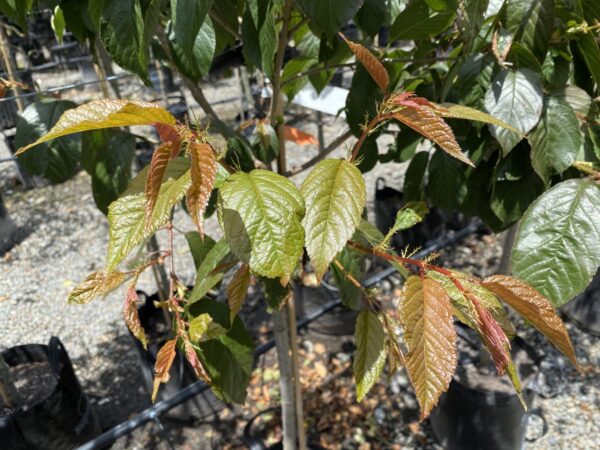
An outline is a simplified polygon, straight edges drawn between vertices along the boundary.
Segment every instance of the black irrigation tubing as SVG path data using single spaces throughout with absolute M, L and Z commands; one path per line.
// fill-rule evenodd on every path
M 104 82 L 108 82 L 125 78 L 133 76 L 134 75 L 127 73 L 122 74 L 110 76 L 105 78 L 92 81 L 82 82 L 78 83 L 74 83 L 62 86 L 48 89 L 44 91 L 36 91 L 17 95 L 8 97 L 0 98 L 0 103 L 7 102 L 19 98 L 25 98 L 34 96 L 50 94 L 67 90 L 75 89 L 83 86 L 95 84 L 99 84 Z
M 197 381 L 179 391 L 175 396 L 157 403 L 143 411 L 135 417 L 116 426 L 94 439 L 81 446 L 76 450 L 97 450 L 112 444 L 120 437 L 152 421 L 155 421 L 162 415 L 175 407 L 208 389 L 208 385 L 201 381 Z M 416 253 L 413 257 L 419 259 L 424 257 L 431 253 L 442 249 L 457 242 L 481 229 L 483 224 L 478 220 L 474 220 L 471 224 L 458 231 L 449 233 L 429 242 L 428 246 Z M 300 320 L 297 325 L 298 330 L 302 329 L 341 304 L 340 298 L 328 302 L 320 309 Z M 364 285 L 367 288 L 371 287 L 398 271 L 394 267 L 390 267 L 364 280 Z M 275 341 L 272 339 L 256 347 L 254 354 L 254 359 L 275 347 Z

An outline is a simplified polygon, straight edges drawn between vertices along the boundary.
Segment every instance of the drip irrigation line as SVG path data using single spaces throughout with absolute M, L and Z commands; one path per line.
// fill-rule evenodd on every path
M 210 387 L 202 381 L 197 381 L 181 390 L 171 398 L 160 401 L 143 411 L 135 417 L 112 428 L 96 438 L 77 448 L 77 450 L 96 450 L 104 448 L 115 442 L 119 437 L 132 432 L 136 429 L 150 422 L 159 420 L 159 416 L 206 390 Z M 433 252 L 438 251 L 459 241 L 481 229 L 483 225 L 480 220 L 476 219 L 470 224 L 457 232 L 450 232 L 428 243 L 427 247 L 412 255 L 416 259 L 422 258 Z M 328 302 L 320 309 L 298 321 L 297 330 L 303 329 L 311 323 L 342 304 L 340 298 Z M 365 288 L 371 287 L 397 272 L 393 266 L 367 278 L 364 283 Z M 254 354 L 255 359 L 270 350 L 275 346 L 274 338 L 256 347 Z
M 67 90 L 75 89 L 83 86 L 103 83 L 121 79 L 124 78 L 134 76 L 129 73 L 124 73 L 118 75 L 110 76 L 105 78 L 92 81 L 88 81 L 84 82 L 74 83 L 62 86 L 48 89 L 43 91 L 36 91 L 13 96 L 8 97 L 0 98 L 0 104 L 6 102 L 20 98 L 25 98 L 34 96 L 50 94 Z

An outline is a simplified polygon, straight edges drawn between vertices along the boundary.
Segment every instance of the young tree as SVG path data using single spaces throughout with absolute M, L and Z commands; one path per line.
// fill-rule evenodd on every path
M 509 354 L 512 327 L 502 304 L 507 303 L 547 337 L 577 366 L 574 349 L 555 309 L 584 289 L 600 264 L 598 248 L 600 207 L 597 164 L 600 157 L 597 112 L 600 57 L 597 40 L 598 11 L 585 2 L 457 1 L 295 0 L 223 0 L 121 1 L 61 2 L 67 26 L 82 16 L 77 33 L 82 40 L 97 35 L 116 63 L 146 79 L 150 49 L 177 69 L 216 130 L 228 138 L 227 149 L 215 148 L 206 132 L 177 122 L 168 112 L 152 104 L 123 100 L 100 100 L 66 111 L 49 133 L 23 149 L 80 131 L 136 125 L 154 125 L 161 139 L 151 163 L 109 207 L 110 235 L 106 269 L 90 275 L 70 296 L 72 302 L 85 302 L 129 283 L 125 307 L 127 325 L 142 341 L 146 338 L 137 318 L 135 283 L 141 272 L 156 263 L 153 259 L 132 270 L 118 269 L 131 251 L 163 227 L 172 233 L 171 210 L 183 197 L 202 238 L 203 216 L 212 192 L 217 196 L 217 210 L 224 237 L 215 243 L 207 237 L 192 241 L 192 254 L 199 255 L 196 284 L 189 293 L 171 273 L 170 297 L 160 305 L 174 315 L 173 337 L 159 353 L 154 396 L 160 383 L 165 381 L 177 347 L 181 347 L 200 378 L 226 400 L 243 401 L 252 361 L 252 345 L 237 315 L 252 277 L 259 279 L 274 315 L 282 375 L 282 400 L 286 448 L 304 447 L 300 396 L 298 390 L 294 303 L 290 282 L 305 268 L 298 263 L 305 252 L 319 281 L 331 268 L 347 305 L 358 308 L 354 370 L 359 401 L 368 393 L 387 361 L 392 371 L 405 364 L 425 419 L 449 384 L 457 362 L 453 317 L 477 331 L 500 373 L 508 373 L 518 395 L 522 389 Z M 522 218 L 512 255 L 513 276 L 497 275 L 483 280 L 393 251 L 388 245 L 393 234 L 423 220 L 426 198 L 436 205 L 481 217 L 493 229 L 502 230 Z M 286 160 L 286 104 L 307 82 L 322 90 L 338 66 L 357 64 L 346 106 L 347 123 L 358 139 L 346 158 L 316 160 L 300 189 L 290 180 Z M 216 55 L 239 39 L 247 63 L 269 78 L 272 95 L 266 123 L 256 127 L 257 135 L 270 135 L 255 147 L 217 116 L 198 85 Z M 411 202 L 399 212 L 394 228 L 382 237 L 362 217 L 367 194 L 362 173 L 380 162 L 409 160 L 404 195 Z M 365 256 L 381 258 L 395 265 L 407 277 L 398 311 L 384 310 L 372 293 L 362 288 L 354 260 Z M 389 41 L 414 40 L 412 50 L 374 46 L 374 37 L 385 23 L 390 24 Z M 236 272 L 227 289 L 228 307 L 205 297 L 230 269 Z M 376 140 L 384 129 L 400 126 L 395 147 L 381 155 Z M 338 33 L 351 19 L 359 28 L 364 46 Z M 424 138 L 436 146 L 435 153 L 414 151 Z M 255 159 L 267 166 L 276 161 L 277 171 L 255 169 Z M 161 253 L 161 260 L 173 260 L 171 247 Z M 395 332 L 404 329 L 403 346 Z

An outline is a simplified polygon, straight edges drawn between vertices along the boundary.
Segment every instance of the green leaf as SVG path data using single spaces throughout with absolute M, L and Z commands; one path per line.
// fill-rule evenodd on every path
M 557 307 L 562 306 L 586 288 L 600 265 L 600 187 L 594 181 L 587 179 L 572 179 L 558 184 L 546 192 L 532 204 L 522 219 L 511 256 L 512 271 L 515 276 L 529 284 L 547 298 Z
M 200 350 L 200 357 L 212 380 L 212 390 L 218 397 L 227 402 L 243 403 L 246 397 L 246 392 L 252 370 L 254 346 L 252 339 L 240 318 L 236 317 L 232 323 L 231 329 L 224 335 L 199 344 Z M 226 304 L 221 304 L 224 314 L 229 314 Z M 217 303 L 208 299 L 204 303 Z
M 428 195 L 435 205 L 450 211 L 457 209 L 464 199 L 467 193 L 465 168 L 467 167 L 459 161 L 440 150 L 436 150 L 430 160 L 427 190 Z
M 341 251 L 354 233 L 361 219 L 362 213 L 366 203 L 366 189 L 364 180 L 359 170 L 352 164 L 345 160 L 328 159 L 318 163 L 305 180 L 301 189 L 302 195 L 307 206 L 306 213 L 302 223 L 306 234 L 306 248 L 317 277 L 320 280 L 327 270 L 329 265 L 337 253 Z
M 281 308 L 284 302 L 291 294 L 291 289 L 289 285 L 283 286 L 278 280 L 270 278 L 260 277 L 259 278 L 263 286 L 263 291 L 266 302 L 270 310 L 277 310 Z
M 591 74 L 597 85 L 600 85 L 600 48 L 597 41 L 592 32 L 582 33 L 577 35 L 576 39 L 577 45 L 584 59 Z
M 541 84 L 536 74 L 527 69 L 522 69 L 517 71 L 511 71 L 503 70 L 496 76 L 486 94 L 484 102 L 485 109 L 494 117 L 513 126 L 520 131 L 521 135 L 512 132 L 504 128 L 494 125 L 490 125 L 491 132 L 501 145 L 504 155 L 508 154 L 522 138 L 522 134 L 527 134 L 538 122 L 542 111 L 543 103 L 543 94 Z
M 26 15 L 32 9 L 33 0 L 0 0 L 0 11 L 12 21 L 19 25 L 22 30 L 26 31 L 27 29 Z
M 512 42 L 507 59 L 509 61 L 513 64 L 513 68 L 517 69 L 522 68 L 526 68 L 538 73 L 542 73 L 542 66 L 537 58 L 529 48 L 517 42 Z
M 68 136 L 44 145 L 25 154 L 17 153 L 19 162 L 30 174 L 43 176 L 56 184 L 65 181 L 77 173 L 81 150 L 81 136 Z M 15 146 L 19 148 L 33 141 L 44 142 L 44 137 L 57 122 L 63 113 L 70 110 L 72 111 L 76 104 L 70 101 L 49 99 L 44 99 L 29 105 L 23 112 L 17 123 L 15 138 Z
M 95 203 L 100 211 L 107 215 L 109 205 L 118 198 L 121 193 L 126 189 L 131 176 L 131 167 L 135 153 L 136 144 L 135 139 L 131 134 L 118 130 L 98 130 L 93 132 L 82 135 L 82 165 L 92 178 L 92 191 Z
M 210 237 L 205 234 L 203 239 L 197 231 L 191 231 L 185 233 L 185 237 L 188 243 L 192 257 L 194 261 L 194 265 L 196 270 L 197 271 L 211 249 L 215 246 L 216 242 Z
M 245 140 L 243 140 L 237 137 L 234 137 L 227 140 L 227 152 L 224 160 L 231 166 L 244 172 L 249 172 L 255 168 L 252 152 L 252 150 Z
M 193 318 L 189 323 L 189 327 L 188 331 L 190 339 L 196 343 L 202 342 L 219 337 L 227 332 L 227 331 L 222 325 L 215 321 L 209 313 L 203 313 Z
M 364 3 L 356 15 L 354 19 L 358 26 L 366 32 L 370 37 L 374 37 L 380 30 L 385 22 L 388 7 L 387 0 L 364 0 Z
M 282 86 L 282 90 L 287 97 L 288 101 L 292 101 L 296 94 L 307 84 L 309 80 L 308 76 L 296 77 L 300 74 L 304 72 L 317 63 L 316 59 L 308 57 L 296 57 L 287 62 L 283 70 L 282 77 L 282 81 L 286 83 L 286 84 Z
M 357 400 L 361 401 L 378 380 L 380 376 L 386 361 L 385 344 L 385 335 L 383 327 L 377 315 L 369 310 L 365 310 L 358 315 L 356 323 L 355 336 L 355 342 L 357 347 L 356 354 L 354 358 L 353 371 L 356 382 L 357 396 Z
M 448 10 L 439 12 L 430 9 L 426 2 L 422 1 L 412 1 L 400 14 L 396 19 L 391 28 L 390 33 L 390 40 L 414 40 L 427 39 L 444 31 L 451 25 L 455 17 L 455 11 Z
M 173 23 L 168 27 L 168 35 L 169 43 L 175 64 L 180 71 L 191 79 L 197 81 L 209 72 L 215 52 L 216 46 L 216 36 L 211 19 L 207 16 L 201 26 L 195 35 L 191 34 L 195 39 L 186 38 L 192 43 L 189 54 L 186 47 L 180 46 Z
M 520 218 L 531 204 L 544 190 L 544 185 L 542 181 L 535 172 L 530 171 L 517 180 L 509 181 L 496 181 L 493 186 L 490 200 L 490 206 L 492 210 L 501 223 L 501 228 L 506 228 Z
M 259 275 L 271 278 L 280 278 L 284 285 L 298 263 L 304 244 L 304 231 L 300 221 L 304 213 L 304 203 L 299 191 L 291 181 L 270 171 L 262 170 L 254 170 L 249 173 L 238 172 L 227 179 L 219 190 L 218 217 L 233 253 L 243 262 L 249 265 L 251 270 Z
M 148 66 L 150 55 L 150 48 L 152 40 L 160 23 L 160 16 L 161 10 L 164 0 L 150 0 L 150 1 L 144 13 L 143 31 L 141 36 L 140 45 L 138 52 L 138 57 L 141 67 L 144 68 Z
M 119 66 L 138 75 L 146 84 L 150 83 L 148 75 L 148 68 L 141 65 L 139 54 L 143 39 L 143 28 L 144 22 L 139 0 L 102 0 L 100 8 L 100 37 L 105 48 Z
M 265 72 L 269 77 L 273 77 L 274 60 L 277 44 L 277 28 L 275 22 L 274 6 L 269 2 L 262 1 L 257 4 L 257 0 L 254 0 L 255 8 L 246 8 L 243 18 L 241 28 L 241 36 L 244 44 L 243 51 L 246 61 Z
M 423 151 L 416 154 L 411 161 L 407 169 L 404 180 L 403 192 L 405 201 L 419 201 L 424 199 L 424 177 L 429 161 L 429 153 Z
M 178 178 L 168 178 L 168 173 L 164 174 L 162 186 L 148 226 L 146 226 L 146 199 L 144 193 L 128 189 L 124 195 L 110 205 L 108 214 L 109 228 L 109 238 L 107 260 L 107 271 L 109 272 L 115 269 L 118 264 L 123 261 L 134 247 L 142 243 L 158 229 L 166 224 L 170 217 L 172 208 L 183 198 L 191 182 L 189 170 Z
M 64 112 L 54 126 L 48 131 L 44 131 L 43 136 L 34 142 L 20 148 L 16 154 L 20 154 L 32 147 L 51 140 L 67 135 L 80 132 L 106 128 L 121 127 L 137 125 L 153 125 L 160 124 L 173 125 L 177 122 L 174 117 L 162 107 L 146 102 L 109 99 L 98 99 Z
M 590 117 L 595 113 L 596 108 L 591 98 L 587 92 L 579 87 L 574 85 L 568 85 L 552 94 L 566 101 L 577 114 L 581 114 L 585 117 Z
M 479 108 L 483 108 L 483 99 L 491 83 L 495 71 L 496 65 L 494 57 L 489 54 L 476 53 L 468 56 L 460 68 L 458 76 L 453 90 L 457 93 L 459 102 L 463 105 Z
M 177 179 L 189 172 L 190 166 L 190 160 L 186 157 L 181 156 L 173 159 L 169 162 L 163 176 L 163 180 L 173 179 Z M 127 189 L 123 194 L 123 196 L 144 193 L 148 174 L 150 166 L 147 165 L 131 180 Z
M 297 5 L 301 8 L 330 39 L 349 21 L 353 18 L 363 4 L 364 0 L 296 0 Z
M 525 0 L 507 0 L 504 7 L 501 20 L 504 26 L 512 33 L 514 41 L 522 44 L 531 50 L 537 57 L 539 62 L 543 62 L 546 54 L 554 27 L 554 19 L 555 15 L 554 0 L 539 0 L 535 1 Z
M 56 6 L 56 7 L 51 18 L 51 25 L 56 37 L 57 41 L 62 44 L 65 28 L 65 20 L 63 12 L 60 6 Z
M 196 279 L 194 287 L 188 298 L 188 307 L 200 300 L 219 282 L 224 278 L 224 271 L 220 270 L 216 270 L 223 260 L 230 252 L 230 248 L 229 244 L 225 239 L 221 239 L 209 250 L 199 266 L 196 275 Z
M 410 202 L 405 204 L 397 213 L 394 225 L 392 226 L 379 246 L 386 247 L 395 233 L 408 229 L 423 221 L 424 217 L 429 213 L 429 209 L 426 203 L 421 201 L 419 202 Z
M 579 121 L 573 110 L 565 100 L 555 96 L 547 96 L 544 101 L 544 108 L 540 121 L 531 133 L 529 139 L 531 146 L 531 158 L 533 167 L 538 175 L 548 184 L 553 175 L 562 174 L 574 162 L 582 143 L 582 137 L 579 127 Z
M 352 79 L 350 90 L 346 99 L 345 109 L 347 122 L 354 135 L 358 137 L 362 134 L 362 130 L 361 126 L 368 120 L 372 119 L 377 113 L 377 103 L 383 99 L 383 93 L 364 67 L 361 65 L 357 67 Z
M 196 40 L 210 8 L 214 0 L 170 0 L 171 20 L 171 34 L 170 41 L 177 46 L 188 61 L 194 61 L 195 54 Z

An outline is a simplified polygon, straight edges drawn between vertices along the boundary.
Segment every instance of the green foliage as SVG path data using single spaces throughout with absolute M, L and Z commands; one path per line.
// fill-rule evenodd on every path
M 357 318 L 355 332 L 355 341 L 357 348 L 353 366 L 353 371 L 356 382 L 357 394 L 357 400 L 361 401 L 378 380 L 385 364 L 386 359 L 385 344 L 385 335 L 383 327 L 379 319 L 376 314 L 370 311 L 362 311 Z
M 557 307 L 563 305 L 583 290 L 590 282 L 600 265 L 600 248 L 597 243 L 600 238 L 600 187 L 592 180 L 573 179 L 559 183 L 534 202 L 523 217 L 512 253 L 511 259 L 512 271 L 516 276 L 529 284 L 550 300 Z

